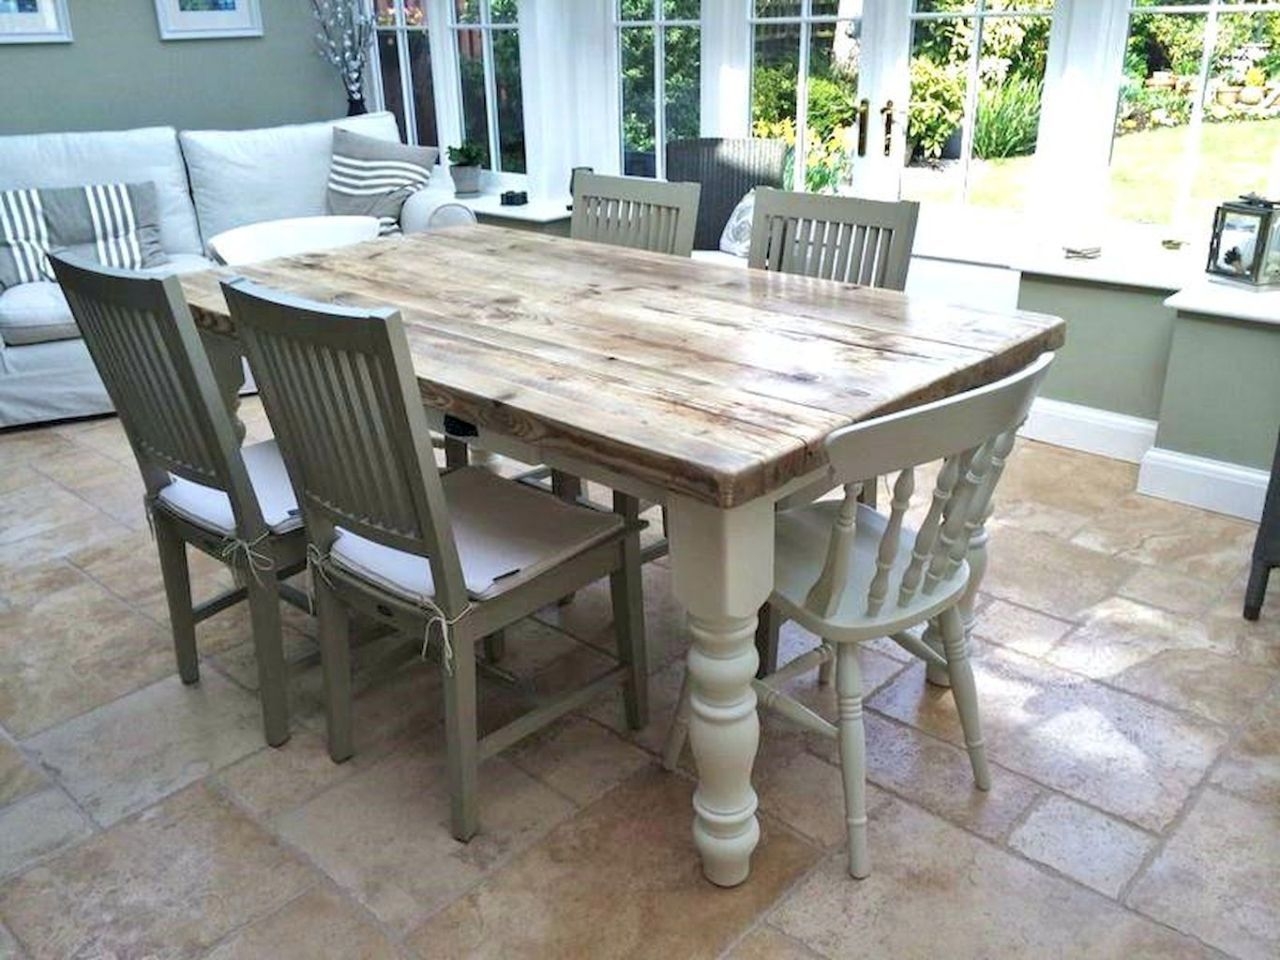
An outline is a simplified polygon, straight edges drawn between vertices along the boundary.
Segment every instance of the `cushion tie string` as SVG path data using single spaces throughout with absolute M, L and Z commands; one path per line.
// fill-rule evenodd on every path
M 274 570 L 274 561 L 272 557 L 254 549 L 271 535 L 269 529 L 250 542 L 238 537 L 227 538 L 219 555 L 221 559 L 228 563 L 237 577 L 240 575 L 239 562 L 242 557 L 255 582 L 261 585 L 259 573 Z
M 331 589 L 333 585 L 324 567 L 324 563 L 327 559 L 327 554 L 323 553 L 315 543 L 309 542 L 306 548 L 306 563 L 311 584 L 311 588 L 308 592 L 309 614 L 316 616 L 315 590 L 314 585 L 317 578 L 322 579 Z

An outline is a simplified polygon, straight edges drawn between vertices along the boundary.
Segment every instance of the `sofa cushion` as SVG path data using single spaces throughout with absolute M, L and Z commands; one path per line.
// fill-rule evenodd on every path
M 260 221 L 327 214 L 326 198 L 334 127 L 339 127 L 384 140 L 399 142 L 398 128 L 393 114 L 382 112 L 327 122 L 237 131 L 182 131 L 180 139 L 189 174 L 203 240 L 235 227 Z
M 365 136 L 344 129 L 335 129 L 333 133 L 332 160 L 328 183 L 328 209 L 331 214 L 377 217 L 381 236 L 400 233 L 399 217 L 405 202 L 413 193 L 427 186 L 439 152 L 435 147 L 417 147 Z
M 72 186 L 111 182 L 153 182 L 159 215 L 161 248 L 167 253 L 200 253 L 201 243 L 185 169 L 175 130 L 169 126 L 119 131 L 0 136 L 0 189 Z
M 0 288 L 54 278 L 47 256 L 55 252 L 121 269 L 135 270 L 163 265 L 168 259 L 160 245 L 155 188 L 149 183 L 130 184 L 101 184 L 43 189 L 27 188 L 0 191 Z
M 39 281 L 10 287 L 0 292 L 0 337 L 6 345 L 15 346 L 79 337 L 79 332 L 60 287 L 55 281 Z

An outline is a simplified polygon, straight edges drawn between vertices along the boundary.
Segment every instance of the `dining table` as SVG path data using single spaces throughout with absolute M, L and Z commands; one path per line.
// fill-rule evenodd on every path
M 239 349 L 219 280 L 236 275 L 324 303 L 396 309 L 403 321 L 424 406 L 434 427 L 467 434 L 482 449 L 553 468 L 665 506 L 673 594 L 688 616 L 689 734 L 698 775 L 693 800 L 693 838 L 707 879 L 724 887 L 744 882 L 760 835 L 751 776 L 760 733 L 755 692 L 757 612 L 772 590 L 775 504 L 827 475 L 824 439 L 849 424 L 946 398 L 1010 375 L 1064 342 L 1064 323 L 1056 317 L 1022 311 L 980 309 L 823 279 L 743 268 L 490 226 L 471 225 L 422 234 L 387 237 L 340 249 L 185 275 L 180 284 L 231 402 L 240 384 Z

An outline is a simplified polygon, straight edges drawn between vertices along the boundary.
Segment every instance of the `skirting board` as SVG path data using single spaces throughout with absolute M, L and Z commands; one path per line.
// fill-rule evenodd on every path
M 1157 426 L 1155 421 L 1086 406 L 1041 397 L 1036 399 L 1020 434 L 1024 437 L 1133 463 L 1140 463 L 1154 444 Z
M 1154 447 L 1142 458 L 1137 487 L 1139 493 L 1183 503 L 1256 522 L 1260 519 L 1270 474 L 1263 470 Z

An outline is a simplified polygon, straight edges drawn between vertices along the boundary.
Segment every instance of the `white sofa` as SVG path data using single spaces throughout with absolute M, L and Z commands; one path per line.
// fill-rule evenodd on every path
M 159 274 L 205 269 L 213 264 L 204 256 L 208 239 L 221 231 L 256 221 L 326 214 L 326 193 L 334 125 L 373 137 L 397 141 L 399 131 L 391 113 L 376 113 L 336 121 L 240 131 L 178 131 L 167 126 L 122 131 L 0 136 L 0 188 L 77 186 L 96 183 L 152 181 L 156 186 L 162 246 L 171 263 L 148 272 Z M 59 287 L 52 282 L 21 284 L 0 292 L 0 428 L 109 412 L 113 409 L 82 340 L 66 333 L 74 325 Z M 438 202 L 421 191 L 405 204 L 400 224 L 407 231 L 424 229 L 427 217 Z

